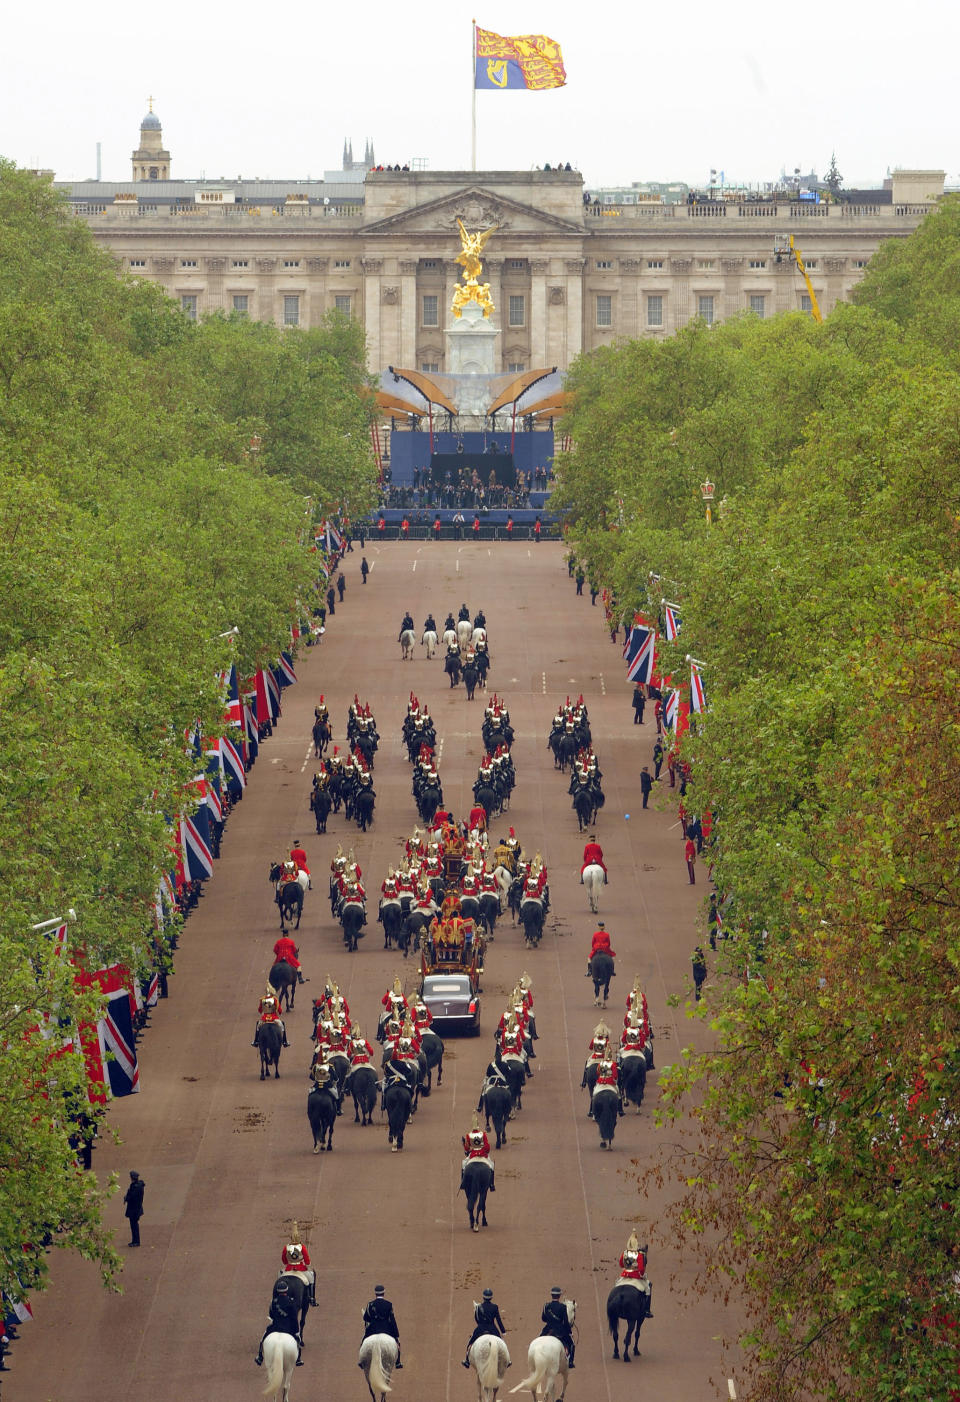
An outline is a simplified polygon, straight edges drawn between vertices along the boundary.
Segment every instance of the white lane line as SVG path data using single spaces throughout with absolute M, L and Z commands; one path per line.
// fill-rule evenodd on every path
M 415 559 L 412 566 L 412 572 L 416 571 L 417 564 L 417 560 Z
M 546 675 L 545 671 L 541 673 L 542 679 L 542 694 L 546 694 L 547 687 L 546 686 Z
M 728 1392 L 731 1402 L 737 1402 L 737 1396 L 733 1379 L 731 1378 L 727 1380 Z
M 459 573 L 460 567 L 459 554 L 458 552 L 458 556 L 455 562 L 456 572 Z
M 310 760 L 311 754 L 313 747 L 311 743 L 307 748 L 303 765 L 301 767 L 300 773 L 302 774 L 307 767 Z
M 606 695 L 605 683 L 602 671 L 599 675 L 601 690 L 602 695 Z

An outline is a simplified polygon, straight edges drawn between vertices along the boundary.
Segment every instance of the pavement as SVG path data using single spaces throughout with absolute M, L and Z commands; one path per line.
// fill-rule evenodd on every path
M 183 933 L 169 990 L 139 1044 L 141 1094 L 113 1103 L 109 1117 L 122 1142 L 97 1144 L 93 1171 L 122 1179 L 107 1214 L 126 1255 L 122 1296 L 102 1291 L 95 1268 L 73 1256 L 54 1256 L 52 1289 L 33 1301 L 35 1321 L 22 1329 L 3 1380 L 2 1402 L 129 1402 L 133 1398 L 220 1402 L 261 1394 L 266 1379 L 253 1362 L 281 1252 L 295 1218 L 317 1269 L 317 1300 L 305 1330 L 304 1366 L 293 1375 L 292 1400 L 367 1396 L 356 1364 L 363 1306 L 382 1282 L 399 1320 L 405 1369 L 392 1380 L 397 1402 L 473 1402 L 477 1381 L 459 1366 L 483 1287 L 494 1289 L 513 1362 L 501 1397 L 524 1377 L 526 1353 L 554 1284 L 577 1301 L 578 1351 L 566 1394 L 574 1402 L 631 1402 L 637 1396 L 687 1402 L 731 1396 L 720 1336 L 736 1326 L 720 1305 L 693 1294 L 693 1267 L 657 1229 L 669 1188 L 642 1198 L 635 1177 L 653 1152 L 657 1073 L 650 1076 L 644 1106 L 620 1119 L 612 1151 L 603 1151 L 579 1084 L 588 1041 L 600 1016 L 584 971 L 594 921 L 578 876 L 584 840 L 545 741 L 559 700 L 584 693 L 607 798 L 596 829 L 611 877 L 600 906 L 618 961 L 606 1022 L 617 1030 L 635 973 L 646 985 L 658 1070 L 710 1034 L 683 1014 L 692 992 L 690 957 L 708 889 L 701 864 L 696 887 L 688 883 L 674 792 L 656 784 L 649 810 L 642 811 L 638 777 L 656 739 L 651 706 L 635 727 L 620 645 L 611 644 L 600 606 L 576 595 L 559 544 L 368 543 L 369 582 L 361 586 L 359 548 L 344 558 L 347 592 L 318 647 L 301 654 L 279 726 L 262 747 L 243 802 L 231 814 L 214 874 Z M 509 814 L 492 824 L 495 837 L 513 825 L 526 852 L 540 851 L 548 867 L 553 905 L 540 949 L 527 951 L 507 915 L 488 950 L 480 1038 L 447 1040 L 442 1086 L 420 1104 L 401 1154 L 389 1153 L 385 1122 L 361 1129 L 349 1107 L 336 1123 L 332 1153 L 314 1156 L 306 1114 L 311 1001 L 330 974 L 371 1041 L 382 994 L 398 973 L 408 991 L 416 986 L 416 965 L 383 950 L 375 898 L 359 953 L 346 954 L 325 893 L 337 842 L 354 849 L 372 896 L 417 821 L 400 729 L 411 689 L 434 713 L 446 806 L 465 817 L 480 757 L 483 700 L 449 688 L 440 657 L 403 662 L 396 640 L 403 611 L 442 618 L 463 602 L 486 613 L 493 666 L 489 681 L 510 710 L 518 782 Z M 461 1150 L 505 998 L 523 969 L 532 975 L 539 1037 L 535 1073 L 497 1161 L 497 1193 L 488 1199 L 488 1228 L 472 1235 L 459 1182 Z M 250 1037 L 279 926 L 266 874 L 298 837 L 304 842 L 314 877 L 298 938 L 305 973 L 277 1079 L 262 1083 Z M 372 707 L 382 739 L 375 766 L 376 822 L 363 837 L 340 813 L 318 837 L 309 810 L 312 708 L 324 693 L 338 745 L 344 746 L 347 708 L 355 693 Z M 641 1330 L 641 1358 L 614 1363 L 603 1303 L 618 1274 L 617 1259 L 632 1229 L 649 1244 L 656 1316 Z M 130 1167 L 146 1182 L 141 1250 L 127 1250 L 121 1198 Z

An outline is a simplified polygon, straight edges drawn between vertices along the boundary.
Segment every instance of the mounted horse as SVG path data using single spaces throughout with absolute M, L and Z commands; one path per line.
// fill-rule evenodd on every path
M 396 1340 L 386 1334 L 374 1334 L 364 1339 L 360 1347 L 358 1363 L 363 1371 L 372 1402 L 385 1402 L 386 1394 L 391 1393 L 390 1380 L 399 1355 L 399 1349 Z
M 461 664 L 459 649 L 448 649 L 444 662 L 444 671 L 450 678 L 450 685 L 451 689 L 458 685 L 460 680 Z
M 437 633 L 432 630 L 425 630 L 422 635 L 422 643 L 426 649 L 427 660 L 429 660 L 435 655 L 438 645 Z
M 496 1134 L 496 1150 L 502 1148 L 507 1142 L 506 1128 L 514 1103 L 512 1091 L 508 1082 L 503 1074 L 495 1071 L 494 1075 L 488 1075 L 485 1080 L 478 1105 L 478 1112 L 482 1107 L 485 1117 L 485 1127 L 489 1132 L 491 1121 Z
M 402 1151 L 405 1129 L 412 1113 L 413 1091 L 409 1080 L 404 1073 L 388 1074 L 383 1095 L 383 1107 L 388 1117 L 388 1142 L 392 1147 L 393 1152 Z M 397 1064 L 391 1062 L 391 1070 Z
M 399 639 L 402 649 L 402 660 L 410 660 L 413 658 L 415 646 L 415 632 L 411 629 L 403 629 L 400 634 Z
M 642 1050 L 625 1054 L 621 1051 L 620 1060 L 620 1078 L 623 1098 L 636 1106 L 638 1115 L 644 1098 L 647 1069 L 646 1056 Z
M 317 834 L 325 834 L 327 821 L 332 807 L 332 800 L 329 788 L 329 782 L 326 776 L 315 775 L 309 806 L 314 815 Z
M 618 1118 L 622 1112 L 620 1093 L 616 1086 L 603 1084 L 599 1079 L 591 1094 L 591 1110 L 598 1127 L 602 1148 L 611 1149 Z
M 300 920 L 302 915 L 305 887 L 309 879 L 304 872 L 296 876 L 288 869 L 294 864 L 275 862 L 271 865 L 268 880 L 274 885 L 276 902 L 280 915 L 281 931 L 286 934 L 286 923 L 295 917 L 295 928 L 299 928 Z M 303 875 L 303 882 L 298 878 Z
M 266 1371 L 266 1385 L 263 1395 L 273 1399 L 273 1402 L 289 1402 L 291 1382 L 299 1351 L 296 1339 L 290 1333 L 276 1332 L 268 1335 L 262 1344 L 263 1360 Z
M 469 619 L 462 619 L 457 622 L 456 631 L 457 642 L 461 651 L 465 652 L 467 647 L 471 644 L 474 631 Z
M 287 1010 L 293 1009 L 297 982 L 297 971 L 285 960 L 277 960 L 272 966 L 267 979 L 277 993 L 280 1006 L 286 1005 Z
M 444 1044 L 441 1036 L 430 1028 L 425 1028 L 421 1034 L 421 1049 L 426 1061 L 427 1070 L 426 1079 L 422 1086 L 422 1095 L 427 1096 L 431 1095 L 433 1070 L 437 1069 L 437 1082 L 438 1088 L 442 1083 Z
M 361 781 L 360 787 L 354 799 L 353 812 L 362 833 L 366 832 L 368 827 L 372 825 L 376 798 L 376 794 L 369 776 L 365 775 Z
M 511 1395 L 523 1391 L 529 1392 L 539 1402 L 563 1402 L 568 1378 L 568 1364 L 564 1347 L 558 1338 L 548 1335 L 535 1337 L 529 1345 L 528 1354 L 529 1375 L 519 1384 L 511 1390 Z M 568 1310 L 573 1302 L 568 1302 Z
M 355 890 L 348 889 L 347 893 L 339 903 L 338 917 L 343 931 L 344 942 L 349 952 L 357 952 L 358 942 L 364 933 L 363 927 L 366 923 L 366 911 L 363 897 Z
M 606 875 L 603 867 L 598 863 L 591 863 L 584 867 L 582 875 L 582 882 L 587 892 L 591 913 L 598 913 L 600 892 L 605 883 Z
M 488 1163 L 481 1159 L 471 1159 L 463 1171 L 463 1187 L 465 1193 L 471 1230 L 478 1233 L 481 1223 L 485 1228 L 488 1224 L 485 1209 L 487 1197 L 493 1178 L 493 1171 Z
M 601 1006 L 606 1007 L 609 994 L 610 981 L 614 975 L 614 959 L 612 955 L 601 950 L 592 956 L 590 963 L 590 975 L 594 984 L 595 1006 Z M 601 1001 L 601 986 L 603 991 Z
M 405 956 L 409 942 L 405 927 L 405 923 L 400 900 L 398 896 L 389 896 L 382 899 L 380 903 L 378 918 L 384 929 L 384 949 L 389 950 L 395 942 L 398 948 L 403 948 Z
M 477 1375 L 478 1402 L 496 1402 L 499 1390 L 503 1384 L 507 1368 L 511 1366 L 508 1349 L 503 1339 L 494 1334 L 483 1334 L 468 1349 L 468 1358 Z
M 595 825 L 597 812 L 594 793 L 591 785 L 579 785 L 573 790 L 572 799 L 572 805 L 578 819 L 578 830 L 582 831 Z
M 314 758 L 320 758 L 332 739 L 332 729 L 328 718 L 319 717 L 315 720 L 312 730 L 314 749 Z
M 629 1347 L 632 1332 L 634 1357 L 639 1356 L 638 1342 L 640 1329 L 649 1312 L 650 1303 L 648 1292 L 631 1283 L 621 1281 L 610 1290 L 606 1304 L 606 1310 L 609 1329 L 614 1342 L 613 1359 L 620 1358 L 618 1336 L 620 1319 L 628 1322 L 623 1344 L 623 1362 L 629 1362 Z
M 332 1138 L 337 1112 L 337 1102 L 329 1087 L 315 1084 L 307 1095 L 307 1114 L 313 1137 L 313 1153 L 318 1153 L 326 1149 L 332 1152 Z
M 259 1025 L 257 1040 L 261 1066 L 260 1073 L 260 1080 L 268 1079 L 271 1065 L 274 1069 L 274 1078 L 279 1078 L 279 1064 L 283 1039 L 283 1034 L 277 1022 L 263 1022 Z
M 373 1112 L 376 1106 L 379 1084 L 375 1068 L 369 1064 L 362 1064 L 352 1067 L 345 1081 L 345 1088 L 351 1095 L 355 1109 L 355 1123 L 362 1120 L 363 1127 L 373 1123 Z
M 544 903 L 541 897 L 524 893 L 519 904 L 519 916 L 524 932 L 525 947 L 530 948 L 536 947 L 542 937 L 544 922 Z

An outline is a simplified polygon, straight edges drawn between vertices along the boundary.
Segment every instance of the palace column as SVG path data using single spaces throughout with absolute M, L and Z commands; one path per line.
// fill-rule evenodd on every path
M 669 330 L 676 330 L 687 324 L 691 316 L 691 304 L 689 282 L 689 277 L 692 267 L 692 259 L 670 257 L 670 269 L 672 277 L 672 324 Z
M 326 291 L 326 277 L 329 265 L 329 258 L 311 257 L 306 259 L 309 276 L 307 299 L 303 324 L 310 327 L 319 326 L 325 313 Z
M 375 375 L 391 361 L 384 358 L 384 348 L 381 332 L 381 277 L 384 259 L 375 257 L 365 257 L 360 259 L 363 273 L 364 328 L 367 342 L 368 354 L 368 362 Z
M 492 319 L 502 331 L 506 329 L 506 321 L 505 310 L 502 305 L 502 274 L 504 266 L 504 259 L 483 259 L 483 269 L 479 279 L 481 283 L 488 282 L 490 286 L 490 294 L 494 309 L 491 315 Z M 501 355 L 503 349 L 501 335 Z M 497 366 L 498 371 L 503 367 Z
M 547 275 L 549 271 L 549 259 L 532 259 L 529 264 L 531 273 L 529 318 L 530 338 L 530 368 L 540 368 L 549 362 L 547 351 Z
M 417 334 L 419 319 L 417 280 L 418 260 L 401 260 L 399 264 L 400 280 L 400 314 L 399 347 L 395 364 L 420 369 L 416 358 L 417 350 Z
M 582 349 L 583 337 L 583 280 L 586 260 L 582 258 L 566 260 L 566 304 L 567 308 L 564 343 L 558 348 L 558 354 L 548 363 L 555 364 L 566 370 Z

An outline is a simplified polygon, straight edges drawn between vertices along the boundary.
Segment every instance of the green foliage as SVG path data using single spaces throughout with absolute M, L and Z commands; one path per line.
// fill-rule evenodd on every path
M 153 897 L 161 871 L 170 867 L 168 821 L 180 811 L 197 762 L 184 750 L 186 732 L 219 733 L 223 708 L 215 674 L 233 659 L 244 677 L 287 645 L 297 600 L 310 601 L 316 573 L 305 547 L 310 521 L 348 501 L 354 513 L 368 505 L 375 475 L 368 447 L 369 407 L 361 333 L 341 318 L 308 333 L 219 318 L 194 326 L 155 286 L 122 278 L 43 182 L 0 161 L 0 671 L 0 890 L 0 1026 L 7 1111 L 0 1119 L 0 1290 L 43 1287 L 49 1243 L 96 1258 L 108 1283 L 119 1264 L 98 1216 L 106 1186 L 75 1169 L 68 1110 L 83 1103 L 83 1058 L 56 1050 L 98 1012 L 95 998 L 74 989 L 69 965 L 51 965 L 46 938 L 30 934 L 30 925 L 75 907 L 79 918 L 70 935 L 92 969 L 119 961 L 141 970 L 152 960 Z M 239 628 L 233 651 L 218 635 Z
M 855 299 L 820 326 L 795 316 L 689 329 L 666 343 L 629 344 L 580 359 L 570 379 L 577 396 L 566 426 L 575 446 L 559 463 L 572 549 L 625 605 L 655 614 L 664 596 L 682 605 L 681 644 L 661 646 L 662 668 L 685 683 L 687 651 L 702 659 L 710 713 L 684 743 L 696 780 L 686 802 L 717 817 L 711 860 L 730 937 L 717 953 L 705 1000 L 689 1011 L 716 1029 L 716 1049 L 687 1056 L 661 1078 L 660 1122 L 680 1131 L 681 1148 L 663 1151 L 652 1176 L 676 1176 L 681 1190 L 665 1230 L 703 1261 L 702 1285 L 736 1286 L 750 1318 L 742 1339 L 752 1399 L 947 1397 L 956 1366 L 957 1197 L 960 1156 L 960 892 L 957 887 L 960 568 L 959 384 L 954 328 L 960 328 L 960 205 L 947 201 L 910 240 L 885 243 Z M 698 487 L 708 477 L 717 485 L 713 522 L 707 525 Z

